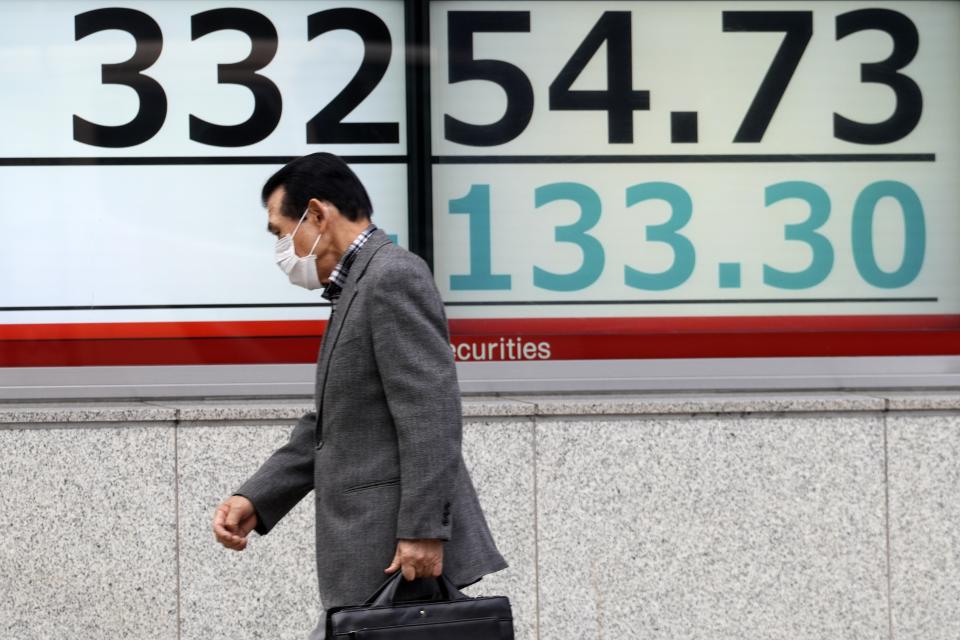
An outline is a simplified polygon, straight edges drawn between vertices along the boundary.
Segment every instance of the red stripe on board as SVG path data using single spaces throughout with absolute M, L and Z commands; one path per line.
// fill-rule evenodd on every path
M 881 356 L 960 355 L 960 332 L 904 332 L 895 333 L 877 332 L 765 333 L 704 333 L 700 334 L 563 336 L 526 334 L 518 338 L 514 334 L 501 338 L 490 337 L 454 337 L 455 352 L 459 361 L 500 361 L 703 358 L 788 357 Z
M 770 332 L 568 335 L 510 332 L 501 336 L 454 336 L 453 341 L 461 360 L 472 361 L 694 358 L 863 356 L 960 355 L 960 331 L 901 331 L 884 332 L 810 332 L 800 333 Z M 116 339 L 102 340 L 25 340 L 0 342 L 0 367 L 44 367 L 234 364 L 289 364 L 314 362 L 319 345 L 319 337 L 232 337 L 226 338 Z
M 508 335 L 512 332 L 573 335 L 588 334 L 696 333 L 711 332 L 804 331 L 923 330 L 960 330 L 960 315 L 906 315 L 872 316 L 859 315 L 855 316 L 761 316 L 713 317 L 578 318 L 464 319 L 449 320 L 452 334 L 491 335 Z
M 318 320 L 298 321 L 286 321 L 171 322 L 127 323 L 80 323 L 0 325 L 0 340 L 84 340 L 150 338 L 214 338 L 280 336 L 320 336 L 327 322 Z
M 320 342 L 318 337 L 246 337 L 242 338 L 130 339 L 92 340 L 45 340 L 39 341 L 25 340 L 0 343 L 0 366 L 11 367 L 133 366 L 240 364 L 287 364 L 310 363 L 315 361 Z
M 601 318 L 519 318 L 497 319 L 455 319 L 450 321 L 451 333 L 455 335 L 487 335 L 496 336 L 513 334 L 574 335 L 782 331 L 799 332 L 890 330 L 960 330 L 960 315 L 895 315 L 891 316 L 763 316 L 729 317 Z M 159 338 L 239 338 L 289 336 L 309 337 L 322 335 L 327 322 L 319 320 L 295 321 L 162 322 L 140 323 L 84 323 L 0 325 L 0 340 L 93 340 Z

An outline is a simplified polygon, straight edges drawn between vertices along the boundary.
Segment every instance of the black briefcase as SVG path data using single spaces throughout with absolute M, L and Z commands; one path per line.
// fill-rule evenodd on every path
M 441 600 L 425 602 L 393 602 L 402 579 L 402 572 L 398 571 L 361 605 L 330 609 L 327 619 L 327 640 L 514 640 L 511 606 L 507 597 L 499 596 L 472 598 L 463 594 L 444 575 L 437 579 Z

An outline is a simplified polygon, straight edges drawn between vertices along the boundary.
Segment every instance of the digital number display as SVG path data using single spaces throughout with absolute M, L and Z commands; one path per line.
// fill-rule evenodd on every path
M 76 336 L 86 326 L 113 326 L 119 336 L 142 324 L 145 336 L 170 333 L 190 339 L 196 323 L 217 323 L 226 335 L 242 337 L 247 329 L 230 328 L 230 323 L 259 322 L 257 336 L 305 334 L 303 325 L 291 330 L 284 322 L 326 319 L 327 307 L 316 293 L 293 288 L 276 266 L 259 190 L 267 178 L 290 158 L 316 151 L 331 151 L 346 158 L 371 192 L 375 222 L 402 245 L 408 245 L 408 175 L 404 3 L 390 0 L 357 3 L 278 1 L 232 5 L 220 2 L 151 1 L 110 4 L 84 2 L 25 2 L 14 0 L 0 5 L 0 78 L 5 90 L 0 106 L 0 189 L 4 194 L 0 231 L 0 329 L 6 336 Z M 307 333 L 317 339 L 324 325 L 317 321 Z
M 242 2 L 151 0 L 117 3 L 11 0 L 0 4 L 0 192 L 0 367 L 34 366 L 285 363 L 312 362 L 328 310 L 315 293 L 292 288 L 275 265 L 258 192 L 265 179 L 291 157 L 325 150 L 345 157 L 370 191 L 377 225 L 430 260 L 451 321 L 452 350 L 459 361 L 559 360 L 860 355 L 960 355 L 960 2 L 761 1 L 357 0 Z
M 336 2 L 277 1 L 238 8 L 215 2 L 158 1 L 97 8 L 87 2 L 18 2 L 4 2 L 2 23 L 4 76 L 9 98 L 3 102 L 3 156 L 18 158 L 94 156 L 161 156 L 212 155 L 231 150 L 260 155 L 287 155 L 321 148 L 344 155 L 399 154 L 405 153 L 405 52 L 403 3 L 387 0 L 361 3 L 361 7 L 345 7 Z
M 634 151 L 625 144 L 649 151 L 685 143 L 715 148 L 727 142 L 759 144 L 791 154 L 846 147 L 830 142 L 885 146 L 905 139 L 917 128 L 924 113 L 924 84 L 939 82 L 949 94 L 949 82 L 936 63 L 952 49 L 948 41 L 956 28 L 956 10 L 944 2 L 891 3 L 825 2 L 611 2 L 569 3 L 534 0 L 530 2 L 431 2 L 432 41 L 446 45 L 435 49 L 435 64 L 446 72 L 433 75 L 434 115 L 434 139 L 445 153 L 455 153 L 463 147 L 494 147 L 503 152 L 551 152 Z M 798 123 L 818 136 L 804 140 L 809 150 L 792 148 L 797 131 L 783 123 Z M 933 87 L 934 95 L 947 100 L 954 98 Z M 579 129 L 552 132 L 572 123 Z M 918 23 L 925 28 L 923 51 Z
M 869 185 L 857 196 L 851 218 L 849 246 L 857 272 L 865 284 L 880 289 L 898 289 L 914 283 L 924 264 L 926 236 L 923 208 L 915 191 L 900 181 L 880 181 Z M 688 282 L 695 271 L 697 250 L 683 229 L 690 223 L 694 206 L 690 193 L 679 185 L 669 182 L 644 182 L 625 188 L 625 205 L 629 208 L 651 202 L 663 204 L 669 209 L 666 221 L 647 225 L 639 240 L 665 244 L 671 255 L 670 264 L 661 270 L 645 271 L 626 264 L 623 268 L 623 285 L 632 289 L 651 292 L 675 289 Z M 606 260 L 604 245 L 591 231 L 600 222 L 603 206 L 598 192 L 585 184 L 571 181 L 546 184 L 534 188 L 534 205 L 538 210 L 554 203 L 566 203 L 580 212 L 575 222 L 554 227 L 554 240 L 576 246 L 582 255 L 577 268 L 570 273 L 557 273 L 533 265 L 532 282 L 536 289 L 558 292 L 582 291 L 597 283 L 604 271 Z M 785 200 L 799 200 L 809 207 L 809 215 L 801 221 L 784 225 L 784 239 L 804 244 L 809 258 L 805 267 L 796 271 L 779 269 L 766 263 L 762 264 L 762 283 L 776 289 L 801 290 L 820 286 L 830 276 L 835 262 L 835 251 L 831 242 L 820 230 L 829 219 L 831 211 L 830 197 L 822 187 L 806 181 L 783 181 L 764 188 L 764 205 L 768 207 Z M 489 184 L 472 184 L 468 195 L 450 201 L 450 213 L 469 215 L 469 274 L 450 275 L 450 288 L 455 291 L 512 290 L 512 277 L 506 274 L 493 275 L 491 264 L 491 200 Z M 877 204 L 884 198 L 891 198 L 902 212 L 903 246 L 891 248 L 890 253 L 898 254 L 899 264 L 887 272 L 879 265 L 874 242 Z M 728 289 L 741 288 L 741 262 L 719 262 L 717 287 Z M 607 246 L 615 243 L 616 238 L 608 238 Z
M 694 326 L 756 331 L 768 326 L 825 326 L 831 317 L 864 329 L 902 320 L 902 327 L 942 326 L 960 319 L 960 157 L 959 4 L 942 2 L 454 2 L 431 2 L 434 222 L 436 279 L 461 325 L 487 336 L 482 320 L 513 318 L 518 331 L 536 318 L 583 319 L 584 332 L 606 332 L 614 320 L 622 334 L 632 317 L 640 328 L 661 317 L 657 332 L 671 333 L 671 321 L 701 320 Z M 626 357 L 645 357 L 641 349 L 625 349 Z
M 251 49 L 247 57 L 238 62 L 217 64 L 217 83 L 247 87 L 254 102 L 252 114 L 242 123 L 225 125 L 212 123 L 189 114 L 189 140 L 216 147 L 245 147 L 261 142 L 275 130 L 280 122 L 283 101 L 280 89 L 262 70 L 275 59 L 279 44 L 278 30 L 268 17 L 254 10 L 239 8 L 218 8 L 190 15 L 190 36 L 193 41 L 213 33 L 229 30 L 241 33 L 249 38 Z M 143 11 L 125 8 L 101 8 L 75 15 L 75 36 L 78 41 L 99 32 L 117 30 L 133 36 L 136 46 L 133 56 L 125 62 L 104 64 L 102 68 L 102 83 L 128 86 L 136 92 L 140 106 L 133 119 L 122 125 L 94 124 L 75 114 L 73 122 L 74 140 L 94 146 L 113 148 L 133 147 L 148 141 L 161 130 L 167 115 L 167 97 L 162 85 L 144 72 L 158 61 L 163 47 L 163 34 L 155 19 Z M 392 50 L 390 31 L 382 19 L 369 11 L 352 8 L 334 8 L 310 14 L 306 19 L 308 41 L 338 29 L 354 33 L 362 40 L 363 60 L 355 75 L 339 94 L 306 123 L 306 143 L 321 144 L 399 143 L 399 122 L 342 122 L 344 118 L 363 102 L 382 80 L 389 66 Z

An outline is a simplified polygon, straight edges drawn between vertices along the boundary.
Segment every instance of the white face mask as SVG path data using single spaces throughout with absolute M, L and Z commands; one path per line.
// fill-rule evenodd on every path
M 316 266 L 317 256 L 313 254 L 322 235 L 318 236 L 308 255 L 301 257 L 296 255 L 293 242 L 293 238 L 300 227 L 309 210 L 308 208 L 304 213 L 293 232 L 278 239 L 275 246 L 275 260 L 282 271 L 287 274 L 291 283 L 307 289 L 314 290 L 323 286 L 320 281 Z

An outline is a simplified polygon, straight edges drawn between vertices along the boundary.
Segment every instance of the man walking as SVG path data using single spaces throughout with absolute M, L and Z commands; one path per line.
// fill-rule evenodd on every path
M 315 492 L 317 575 L 324 609 L 360 603 L 392 572 L 402 571 L 410 595 L 424 592 L 429 579 L 445 573 L 455 585 L 465 586 L 507 566 L 492 539 L 461 454 L 462 421 L 459 391 L 442 302 L 427 265 L 418 257 L 397 246 L 369 221 L 373 210 L 363 184 L 342 160 L 332 154 L 316 153 L 292 161 L 267 180 L 261 194 L 268 213 L 268 230 L 276 236 L 276 260 L 293 284 L 322 291 L 333 307 L 319 354 L 316 378 L 316 411 L 302 416 L 288 440 L 242 486 L 216 509 L 213 526 L 216 539 L 229 549 L 244 550 L 251 530 L 265 536 L 312 488 Z M 310 639 L 324 639 L 324 615 Z

